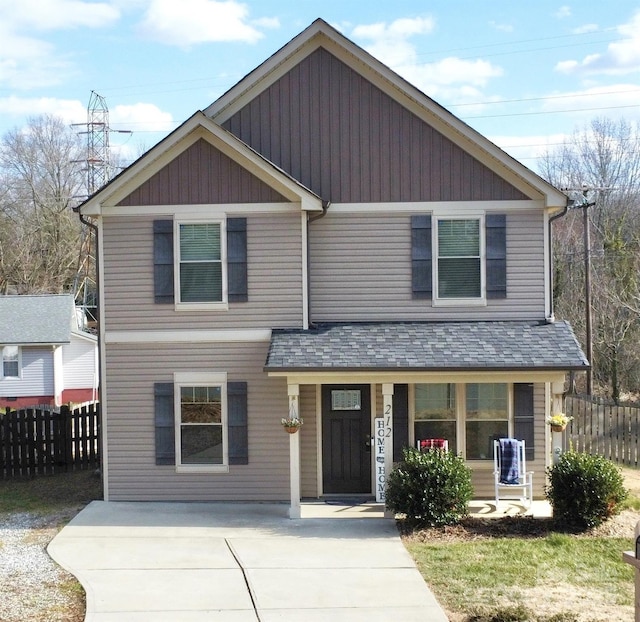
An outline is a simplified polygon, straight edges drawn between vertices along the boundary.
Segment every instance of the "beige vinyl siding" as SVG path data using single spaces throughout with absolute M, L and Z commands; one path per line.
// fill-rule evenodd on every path
M 247 216 L 248 275 L 249 301 L 242 303 L 230 303 L 228 311 L 176 311 L 172 304 L 156 304 L 154 300 L 153 267 L 153 217 L 108 217 L 104 219 L 104 278 L 105 330 L 145 330 L 253 328 L 300 327 L 302 323 L 302 250 L 300 213 L 282 214 L 259 214 Z
M 107 388 L 106 395 L 108 447 L 109 500 L 172 500 L 195 501 L 229 500 L 250 501 L 289 501 L 289 438 L 280 425 L 280 420 L 287 412 L 288 404 L 286 380 L 269 378 L 262 370 L 268 347 L 268 342 L 237 344 L 110 345 L 106 357 Z M 173 372 L 226 372 L 228 381 L 246 381 L 248 385 L 248 415 L 249 463 L 245 465 L 231 465 L 228 473 L 176 473 L 174 466 L 156 466 L 155 461 L 154 382 L 173 382 Z
M 457 306 L 433 307 L 430 300 L 413 300 L 411 285 L 411 240 L 410 215 L 406 213 L 332 213 L 330 206 L 327 216 L 310 224 L 310 317 L 314 322 L 337 321 L 465 320 L 512 320 L 544 317 L 544 225 L 542 212 L 530 210 L 507 213 L 507 299 L 489 300 L 486 306 Z
M 316 385 L 300 385 L 300 410 L 304 423 L 300 431 L 301 481 L 301 494 L 303 498 L 313 498 L 318 496 L 318 485 L 317 454 L 319 450 L 318 443 L 318 427 L 320 423 L 317 417 L 316 390 Z

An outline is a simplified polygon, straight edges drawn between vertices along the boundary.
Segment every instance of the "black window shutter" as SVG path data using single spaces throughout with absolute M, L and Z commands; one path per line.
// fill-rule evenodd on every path
M 506 244 L 506 216 L 503 214 L 487 214 L 485 218 L 486 240 L 486 295 L 487 299 L 501 299 L 507 297 Z
M 246 382 L 227 382 L 227 409 L 228 431 L 228 455 L 229 465 L 235 465 L 248 464 L 248 399 L 247 401 L 248 388 Z
M 246 302 L 248 298 L 247 255 L 247 218 L 227 218 L 227 255 L 228 277 L 228 302 Z
M 174 269 L 173 246 L 173 220 L 155 220 L 153 224 L 154 242 L 154 295 L 156 303 L 165 304 L 172 304 L 174 301 Z
M 431 216 L 427 215 L 414 215 L 411 217 L 412 261 L 412 297 L 415 299 L 431 299 L 432 295 L 432 245 Z
M 533 460 L 535 456 L 534 445 L 534 385 L 527 383 L 516 383 L 513 385 L 514 397 L 514 437 L 520 440 L 525 440 L 526 456 L 526 460 Z
M 156 460 L 156 465 L 175 465 L 175 431 L 174 408 L 174 387 L 173 383 L 154 383 L 154 389 L 155 411 L 155 438 Z
M 395 384 L 393 398 L 393 460 L 396 462 L 403 460 L 402 449 L 408 446 L 409 442 L 408 433 L 409 417 L 408 388 L 408 384 Z

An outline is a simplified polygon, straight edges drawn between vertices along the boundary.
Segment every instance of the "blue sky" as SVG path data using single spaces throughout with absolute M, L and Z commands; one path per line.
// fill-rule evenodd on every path
M 198 110 L 209 104 L 319 16 L 526 165 L 536 170 L 540 154 L 598 116 L 640 122 L 640 1 L 612 0 L 608 2 L 489 0 L 396 0 L 392 2 L 281 0 L 244 1 L 190 0 L 0 0 L 0 134 L 24 125 L 28 116 L 49 113 L 60 115 L 68 123 L 85 123 L 91 90 L 104 97 L 109 107 L 111 129 L 133 130 L 132 134 L 111 133 L 110 144 L 128 160 L 137 156 Z

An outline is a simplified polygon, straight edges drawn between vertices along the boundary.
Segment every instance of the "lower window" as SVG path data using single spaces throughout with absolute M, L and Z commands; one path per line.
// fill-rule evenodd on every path
M 227 458 L 225 382 L 210 380 L 199 384 L 185 378 L 185 382 L 178 382 L 176 397 L 179 401 L 176 410 L 176 465 L 188 467 L 211 467 L 227 465 Z
M 435 383 L 415 385 L 414 416 L 414 439 L 442 438 L 448 441 L 449 450 L 463 455 L 468 460 L 493 460 L 493 440 L 509 436 L 509 385 L 505 383 L 477 383 L 463 384 Z

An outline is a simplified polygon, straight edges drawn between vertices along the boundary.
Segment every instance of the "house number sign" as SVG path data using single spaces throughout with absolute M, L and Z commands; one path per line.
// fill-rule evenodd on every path
M 386 428 L 384 418 L 380 417 L 375 419 L 375 439 L 374 437 L 375 476 L 376 502 L 381 503 L 385 502 L 385 444 Z

